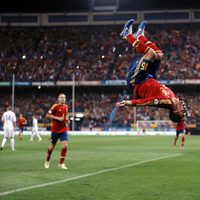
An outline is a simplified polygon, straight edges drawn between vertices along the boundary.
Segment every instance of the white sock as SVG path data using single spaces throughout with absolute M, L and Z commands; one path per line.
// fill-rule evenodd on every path
M 33 141 L 34 135 L 36 133 L 32 132 L 30 140 Z
M 7 138 L 3 138 L 1 147 L 4 148 L 5 144 L 7 140 Z
M 15 150 L 14 147 L 14 138 L 11 138 L 10 141 L 11 145 L 11 149 L 14 151 Z

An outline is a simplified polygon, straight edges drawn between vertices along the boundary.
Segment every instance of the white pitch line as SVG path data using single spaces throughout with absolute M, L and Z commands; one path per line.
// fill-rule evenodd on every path
M 18 192 L 24 191 L 32 189 L 40 188 L 44 187 L 61 183 L 65 182 L 69 182 L 75 180 L 81 179 L 83 178 L 92 176 L 105 173 L 119 170 L 136 166 L 144 164 L 150 162 L 157 161 L 163 159 L 175 157 L 182 155 L 183 154 L 171 154 L 171 155 L 159 157 L 147 160 L 134 163 L 117 167 L 107 169 L 98 171 L 97 172 L 89 173 L 78 176 L 73 177 L 61 180 L 51 182 L 47 183 L 30 186 L 7 191 L 6 192 L 2 192 L 1 191 L 0 196 L 4 196 Z

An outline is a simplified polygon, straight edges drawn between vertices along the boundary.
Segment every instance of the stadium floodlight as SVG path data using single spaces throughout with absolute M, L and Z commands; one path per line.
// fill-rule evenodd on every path
M 81 118 L 85 116 L 84 115 L 83 113 L 77 113 L 76 116 L 77 118 Z
M 26 59 L 26 55 L 24 55 L 23 54 L 22 59 Z

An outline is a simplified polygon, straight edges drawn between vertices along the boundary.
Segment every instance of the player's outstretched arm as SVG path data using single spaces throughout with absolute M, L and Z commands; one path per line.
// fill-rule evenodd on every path
M 134 107 L 139 106 L 143 106 L 154 105 L 154 101 L 149 101 L 146 99 L 139 99 L 135 100 L 124 100 L 120 102 L 117 102 L 116 105 L 118 107 L 130 106 Z
M 131 106 L 137 106 L 131 103 L 133 102 L 130 100 L 122 100 L 124 101 L 117 102 L 116 105 L 118 107 Z
M 137 106 L 150 106 L 163 107 L 163 105 L 166 105 L 166 108 L 170 106 L 168 105 L 171 105 L 171 100 L 169 99 L 159 99 L 151 98 L 147 98 L 145 99 L 140 99 L 128 100 L 124 100 L 120 102 L 117 102 L 116 105 L 117 107 L 130 106 L 136 107 Z

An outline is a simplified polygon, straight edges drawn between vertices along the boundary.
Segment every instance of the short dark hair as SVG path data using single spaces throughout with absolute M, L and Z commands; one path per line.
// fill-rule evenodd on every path
M 12 108 L 9 104 L 9 106 L 7 106 L 7 110 L 12 110 Z
M 179 123 L 184 121 L 184 117 L 180 115 L 181 114 L 177 111 L 173 112 L 174 111 L 170 110 L 169 115 L 170 120 L 176 123 Z

